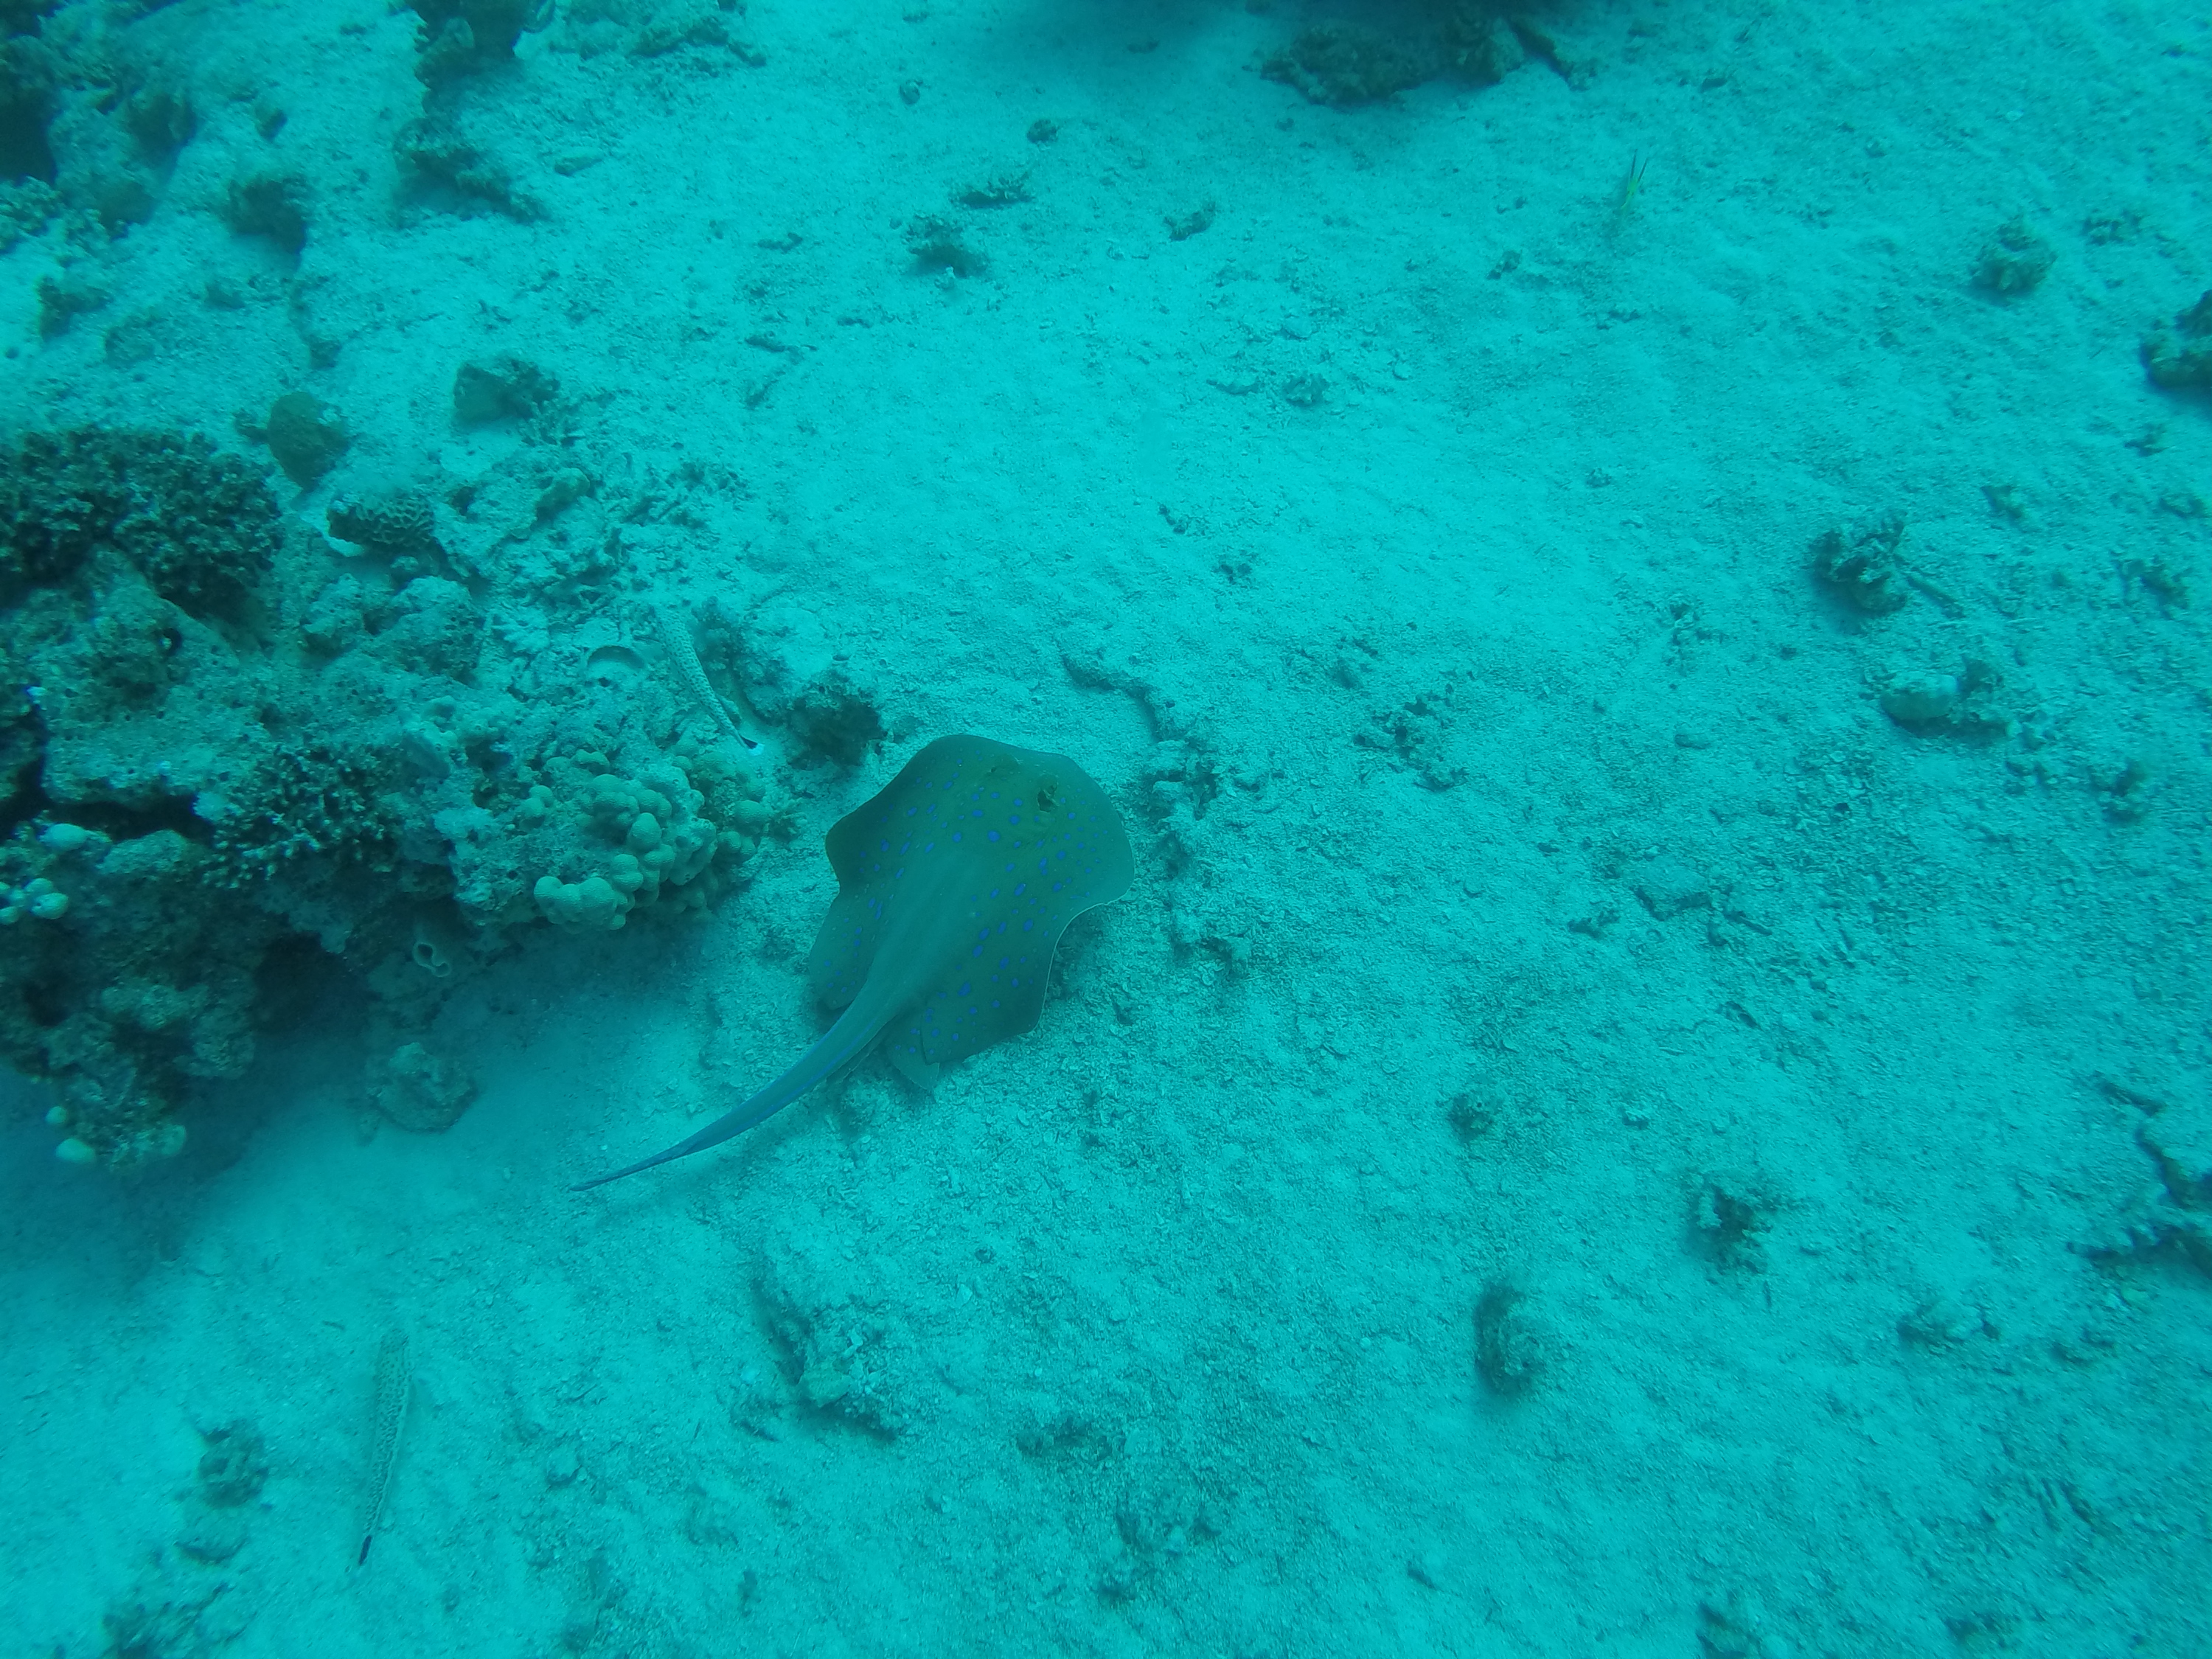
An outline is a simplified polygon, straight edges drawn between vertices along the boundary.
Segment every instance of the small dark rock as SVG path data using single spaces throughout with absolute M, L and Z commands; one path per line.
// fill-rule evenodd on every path
M 1692 869 L 1676 860 L 1664 858 L 1654 861 L 1636 877 L 1633 885 L 1635 893 L 1652 916 L 1663 920 L 1692 910 L 1711 908 L 1711 896 L 1709 884 Z
M 510 356 L 467 362 L 457 372 L 453 392 L 455 419 L 464 425 L 479 424 L 504 418 L 532 418 L 558 400 L 559 381 L 526 361 Z
M 908 228 L 907 242 L 916 270 L 927 273 L 946 271 L 961 277 L 978 276 L 988 267 L 986 256 L 965 244 L 958 224 L 945 217 L 932 215 L 916 219 Z
M 1461 1091 L 1446 1103 L 1446 1119 L 1455 1135 L 1463 1146 L 1471 1146 L 1477 1140 L 1489 1134 L 1495 1127 L 1497 1114 L 1491 1106 L 1475 1097 L 1472 1091 Z
M 1976 286 L 2004 296 L 2027 293 L 2040 284 L 2054 263 L 2055 254 L 2050 244 L 2036 234 L 2023 219 L 2014 218 L 1999 228 L 1979 253 L 1975 276 Z
M 1857 611 L 1869 615 L 1887 615 L 1903 607 L 1908 598 L 1898 551 L 1906 526 L 1902 514 L 1892 511 L 1866 523 L 1844 529 L 1832 529 L 1816 538 L 1812 549 L 1814 575 L 1834 597 Z
M 1217 210 L 1215 203 L 1208 202 L 1182 216 L 1170 216 L 1165 221 L 1171 240 L 1183 241 L 1209 228 L 1216 216 Z
M 463 215 L 472 215 L 488 209 L 524 223 L 544 217 L 544 205 L 519 184 L 507 167 L 442 119 L 427 117 L 403 126 L 394 142 L 395 152 L 406 172 L 411 195 L 430 205 Z
M 371 1097 L 379 1113 L 398 1127 L 416 1133 L 441 1133 L 454 1126 L 478 1092 L 475 1079 L 456 1066 L 430 1054 L 418 1042 L 410 1042 L 398 1048 L 386 1062 L 370 1066 Z
M 1497 1279 L 1486 1286 L 1476 1309 L 1476 1360 L 1480 1376 L 1492 1393 L 1510 1399 L 1523 1395 L 1534 1387 L 1546 1368 L 1546 1342 L 1525 1310 L 1526 1294 L 1510 1282 Z
M 176 1540 L 179 1552 L 201 1565 L 216 1565 L 230 1560 L 246 1542 L 246 1520 L 234 1510 L 221 1510 L 198 1517 L 188 1531 Z
M 1949 724 L 1960 710 L 1963 692 L 1957 676 L 1931 671 L 1903 672 L 1891 678 L 1880 695 L 1879 701 L 1884 713 L 1897 723 L 1910 729 L 1936 728 Z
M 1033 199 L 1028 183 L 1029 174 L 1025 168 L 997 174 L 984 182 L 959 191 L 956 198 L 960 204 L 975 209 L 995 209 L 1027 203 Z
M 2207 290 L 2195 305 L 2178 314 L 2170 326 L 2154 329 L 2142 342 L 2141 355 L 2148 375 L 2154 384 L 2169 390 L 2212 390 L 2212 289 Z
M 350 445 L 344 422 L 337 410 L 307 392 L 300 390 L 281 396 L 271 407 L 266 427 L 269 452 L 286 475 L 303 488 L 311 488 L 326 474 Z
M 1911 1346 L 1936 1352 L 1952 1347 L 1981 1333 L 1984 1322 L 1979 1316 L 1942 1297 L 1923 1298 L 1912 1312 L 1900 1318 L 1897 1327 L 1900 1340 Z
M 844 767 L 856 766 L 865 757 L 870 744 L 887 735 L 878 711 L 868 692 L 852 684 L 841 671 L 832 670 L 794 696 L 788 709 L 787 721 L 808 750 Z
M 1307 29 L 1264 60 L 1261 71 L 1266 78 L 1291 85 L 1312 102 L 1345 108 L 1387 99 L 1431 77 L 1438 67 L 1431 57 L 1375 32 L 1347 25 L 1327 25 Z
M 555 12 L 551 0 L 412 0 L 412 8 L 422 22 L 417 48 L 432 64 L 418 67 L 418 73 L 427 81 L 470 67 L 510 59 L 521 33 L 544 29 Z
M 220 1509 L 239 1508 L 258 1496 L 270 1474 L 264 1441 L 248 1422 L 240 1421 L 202 1432 L 205 1449 L 197 1468 L 202 1498 L 210 1506 Z
M 1697 1252 L 1724 1270 L 1760 1272 L 1765 1266 L 1763 1237 L 1771 1225 L 1771 1206 L 1762 1195 L 1732 1182 L 1708 1177 L 1695 1183 L 1690 1206 L 1691 1237 Z
M 458 582 L 434 576 L 421 576 L 410 581 L 392 599 L 392 622 L 377 638 L 379 653 L 415 672 L 440 674 L 466 682 L 474 673 L 483 646 L 483 621 L 465 587 Z
M 264 236 L 289 258 L 296 259 L 303 250 L 308 232 L 305 185 L 299 179 L 286 173 L 262 173 L 232 181 L 221 214 L 226 224 L 235 234 Z
M 171 162 L 197 131 L 197 115 L 186 90 L 174 85 L 157 83 L 142 87 L 126 100 L 123 111 L 124 119 L 146 159 L 161 166 Z
M 1043 1462 L 1060 1464 L 1102 1464 L 1118 1458 L 1125 1449 L 1126 1435 L 1117 1428 L 1101 1425 L 1072 1413 L 1016 1431 L 1016 1447 L 1026 1456 Z
M 41 339 L 51 340 L 67 331 L 76 316 L 97 310 L 109 303 L 110 294 L 104 287 L 78 271 L 67 271 L 58 277 L 50 274 L 40 277 L 36 289 L 39 304 L 39 331 Z

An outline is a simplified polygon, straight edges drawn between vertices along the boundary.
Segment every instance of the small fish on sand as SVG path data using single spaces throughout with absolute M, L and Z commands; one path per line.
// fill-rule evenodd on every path
M 365 1565 L 387 1499 L 412 1387 L 407 1337 L 395 1329 L 386 1334 L 380 1345 L 376 1369 L 374 1432 L 368 1504 L 355 1565 Z

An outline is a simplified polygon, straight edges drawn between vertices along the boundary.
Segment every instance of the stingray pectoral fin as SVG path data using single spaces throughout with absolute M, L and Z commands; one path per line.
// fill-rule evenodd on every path
M 884 1017 L 862 1006 L 865 997 L 848 1007 L 842 1017 L 784 1073 L 738 1107 L 686 1139 L 636 1164 L 572 1187 L 573 1191 L 585 1191 L 716 1146 L 766 1121 L 864 1053 L 881 1030 Z

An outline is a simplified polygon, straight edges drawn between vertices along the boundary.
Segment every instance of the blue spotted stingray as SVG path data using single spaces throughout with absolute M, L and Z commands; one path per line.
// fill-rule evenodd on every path
M 944 1067 L 1036 1025 L 1059 938 L 1075 916 L 1125 894 L 1133 877 L 1133 854 L 1118 815 L 1101 788 L 1069 758 L 965 735 L 941 738 L 920 750 L 883 791 L 830 829 L 824 847 L 841 886 L 809 956 L 810 979 L 823 1004 L 842 1012 L 830 1030 L 788 1070 L 745 1102 L 681 1143 L 576 1188 L 592 1188 L 714 1146 L 765 1121 L 882 1042 L 903 1073 L 927 1084 Z

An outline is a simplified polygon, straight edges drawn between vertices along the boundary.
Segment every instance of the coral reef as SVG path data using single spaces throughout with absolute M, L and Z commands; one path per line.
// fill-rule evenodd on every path
M 696 911 L 750 854 L 769 817 L 750 754 L 677 675 L 595 675 L 589 665 L 611 653 L 636 661 L 590 571 L 568 561 L 558 519 L 585 498 L 543 502 L 574 460 L 535 445 L 465 500 L 480 515 L 442 523 L 429 495 L 407 488 L 340 495 L 329 512 L 345 549 L 283 517 L 258 469 L 195 436 L 88 428 L 28 435 L 0 453 L 0 1058 L 58 1086 L 64 1157 L 126 1163 L 175 1152 L 183 1135 L 173 1112 L 190 1079 L 234 1076 L 250 1061 L 268 965 L 339 957 L 380 1000 L 376 1024 L 392 1059 L 371 1071 L 372 1097 L 386 1115 L 414 1127 L 441 1127 L 466 1103 L 468 1083 L 405 1041 L 461 970 L 548 919 L 568 927 L 618 927 L 637 913 Z
M 27 435 L 0 471 L 0 601 L 13 601 L 22 588 L 70 582 L 99 550 L 121 556 L 157 598 L 186 608 L 229 615 L 270 568 L 277 541 L 277 511 L 258 477 L 243 461 L 217 456 L 206 439 L 160 433 L 83 430 Z

